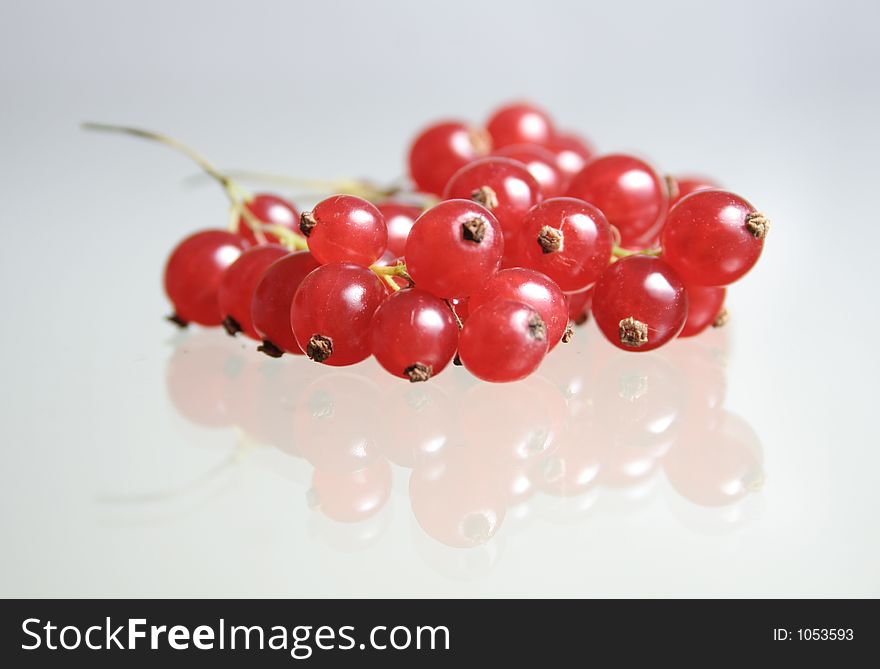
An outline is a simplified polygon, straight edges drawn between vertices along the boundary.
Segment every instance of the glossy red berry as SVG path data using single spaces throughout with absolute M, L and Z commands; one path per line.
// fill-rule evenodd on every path
M 478 378 L 492 382 L 509 382 L 524 378 L 536 370 L 548 350 L 547 326 L 536 310 L 521 302 L 498 299 L 472 311 L 460 334 L 459 356 L 464 367 Z
M 370 353 L 370 323 L 375 310 L 388 294 L 384 284 L 370 269 L 350 263 L 329 263 L 318 268 L 304 278 L 295 294 L 290 311 L 291 326 L 299 346 L 312 360 L 335 366 L 354 364 L 368 357 Z
M 387 228 L 387 241 L 386 252 L 396 258 L 403 256 L 407 237 L 415 221 L 423 211 L 421 207 L 404 203 L 389 201 L 377 205 L 385 220 Z
M 726 288 L 718 287 L 687 286 L 688 302 L 688 312 L 687 319 L 679 337 L 689 337 L 698 334 L 715 323 L 722 325 L 725 317 L 722 313 L 726 292 Z
M 502 147 L 494 151 L 492 155 L 496 157 L 503 157 L 518 161 L 526 165 L 527 169 L 539 184 L 543 199 L 561 196 L 568 183 L 557 164 L 555 155 L 544 147 L 536 144 L 520 144 Z
M 670 210 L 661 235 L 661 242 L 664 258 L 688 285 L 701 286 L 721 286 L 728 285 L 739 279 L 754 266 L 761 254 L 769 225 L 767 218 L 741 197 L 729 192 L 718 190 L 705 190 L 692 193 L 684 198 Z
M 289 254 L 272 263 L 261 276 L 254 292 L 251 309 L 252 320 L 256 333 L 263 342 L 260 350 L 270 356 L 277 357 L 283 353 L 302 354 L 291 327 L 291 306 L 297 289 L 304 278 L 319 265 L 309 252 L 303 251 Z
M 285 247 L 273 244 L 266 244 L 249 248 L 223 273 L 218 290 L 218 302 L 223 319 L 223 324 L 229 334 L 233 335 L 240 332 L 253 339 L 260 339 L 254 327 L 251 313 L 254 293 L 260 279 L 269 266 L 289 253 Z
M 607 268 L 600 277 L 593 290 L 592 312 L 601 331 L 615 345 L 625 350 L 646 351 L 657 348 L 677 336 L 682 329 L 687 317 L 687 294 L 684 285 L 673 269 L 659 258 L 645 255 L 632 255 L 616 262 Z
M 561 289 L 569 292 L 583 290 L 595 282 L 611 261 L 613 242 L 611 228 L 601 211 L 591 204 L 572 198 L 555 198 L 546 201 L 533 208 L 523 221 L 517 243 L 516 259 L 522 264 L 545 274 L 558 284 Z
M 593 159 L 573 178 L 568 189 L 568 195 L 589 202 L 601 210 L 611 225 L 615 226 L 620 234 L 622 246 L 629 248 L 647 245 L 653 242 L 662 225 L 668 204 L 666 185 L 649 165 L 636 157 L 614 154 Z
M 336 366 L 351 365 L 370 356 L 370 323 L 377 308 L 388 294 L 384 284 L 373 272 L 364 267 L 350 263 L 331 263 L 322 266 L 310 273 L 299 285 L 290 308 L 290 324 L 300 348 L 314 361 Z
M 502 269 L 485 283 L 481 290 L 471 295 L 468 301 L 468 309 L 477 310 L 482 306 L 500 300 L 509 300 L 521 302 L 538 312 L 546 326 L 549 349 L 554 348 L 561 340 L 568 324 L 568 304 L 565 296 L 558 286 L 545 275 L 530 269 L 522 268 Z
M 299 234 L 300 215 L 293 204 L 278 196 L 264 193 L 254 195 L 244 206 L 261 222 L 267 225 L 279 225 Z M 238 217 L 238 232 L 249 244 L 253 245 L 258 243 L 255 233 L 250 227 L 244 217 Z M 269 243 L 279 243 L 279 239 L 276 235 L 269 233 L 264 233 L 265 241 Z
M 574 176 L 583 169 L 586 164 L 593 156 L 595 152 L 592 146 L 584 139 L 572 133 L 559 133 L 554 136 L 543 146 L 555 156 L 556 164 L 563 176 L 566 186 Z
M 449 305 L 443 300 L 423 290 L 416 288 L 402 290 L 391 295 L 381 304 L 374 314 L 371 329 L 371 351 L 375 358 L 387 371 L 396 376 L 408 379 L 412 382 L 425 381 L 442 371 L 454 356 L 458 345 L 458 327 Z
M 478 130 L 460 122 L 452 121 L 434 124 L 421 132 L 411 146 L 408 159 L 409 173 L 418 190 L 431 194 L 440 195 L 451 176 L 464 165 L 488 154 L 491 149 L 491 140 L 484 131 Z
M 405 251 L 407 270 L 417 286 L 441 298 L 464 298 L 480 288 L 482 282 L 491 277 L 497 271 L 504 249 L 504 242 L 500 226 L 492 214 L 482 206 L 469 200 L 446 200 L 424 212 L 417 220 L 409 234 Z
M 210 326 L 220 324 L 223 319 L 218 303 L 218 290 L 223 273 L 241 254 L 248 244 L 240 235 L 220 230 L 205 230 L 186 237 L 172 252 L 165 267 L 164 280 L 165 290 L 175 310 L 172 319 L 183 325 L 189 322 Z
M 507 242 L 512 242 L 518 232 L 524 217 L 529 210 L 542 199 L 540 186 L 523 163 L 508 158 L 490 157 L 473 162 L 462 168 L 451 178 L 444 191 L 443 199 L 470 199 L 482 205 L 491 212 L 500 224 Z
M 547 113 L 536 106 L 526 103 L 516 103 L 502 106 L 492 114 L 486 126 L 496 148 L 511 145 L 528 143 L 543 144 L 548 142 L 553 136 L 555 132 L 552 121 Z
M 384 218 L 375 205 L 359 197 L 348 195 L 334 195 L 318 203 L 311 212 L 304 212 L 301 217 L 300 230 L 307 237 L 309 250 L 319 263 L 346 262 L 367 266 L 371 264 L 382 255 L 386 247 L 388 234 Z
M 694 192 L 701 190 L 717 189 L 721 186 L 709 178 L 695 176 L 683 176 L 679 177 L 669 177 L 673 185 L 670 189 L 673 193 L 670 199 L 670 207 L 686 196 Z

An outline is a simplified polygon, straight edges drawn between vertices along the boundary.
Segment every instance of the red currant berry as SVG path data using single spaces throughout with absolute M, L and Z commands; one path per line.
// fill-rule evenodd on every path
M 419 288 L 426 290 L 441 298 L 462 298 L 479 289 L 480 284 L 497 271 L 504 249 L 504 243 L 500 226 L 492 214 L 479 204 L 468 200 L 447 200 L 424 212 L 415 223 L 408 237 L 405 252 L 408 273 Z
M 220 230 L 205 230 L 186 237 L 172 252 L 165 267 L 164 280 L 165 290 L 175 310 L 171 319 L 182 325 L 191 322 L 209 326 L 220 324 L 224 320 L 219 307 L 217 294 L 223 272 L 238 259 L 247 244 L 239 235 Z
M 442 371 L 454 356 L 458 345 L 458 327 L 449 305 L 441 299 L 419 289 L 407 289 L 394 293 L 383 302 L 374 314 L 371 329 L 371 351 L 378 362 L 390 373 L 414 382 L 425 381 Z
M 721 326 L 726 318 L 726 313 L 722 313 L 726 290 L 722 287 L 689 286 L 687 290 L 688 298 L 688 310 L 687 319 L 679 337 L 689 337 L 698 334 L 717 322 Z
M 719 286 L 728 285 L 739 279 L 754 266 L 761 254 L 769 225 L 767 218 L 741 197 L 722 190 L 703 190 L 688 195 L 670 210 L 661 237 L 664 258 L 688 285 L 703 286 Z
M 346 262 L 367 266 L 380 257 L 385 250 L 388 236 L 386 223 L 380 211 L 371 203 L 359 197 L 348 195 L 334 195 L 318 203 L 311 212 L 304 212 L 301 217 L 300 230 L 307 237 L 309 250 L 319 263 Z
M 591 204 L 572 198 L 555 198 L 546 201 L 535 207 L 529 212 L 523 221 L 518 239 L 516 257 L 522 264 L 545 274 L 558 284 L 563 291 L 579 291 L 593 284 L 611 261 L 613 242 L 611 227 L 601 211 Z
M 556 164 L 562 174 L 566 184 L 579 172 L 593 156 L 595 152 L 592 146 L 584 139 L 572 133 L 561 133 L 554 136 L 545 144 L 545 148 L 555 156 Z
M 528 143 L 545 144 L 552 138 L 555 132 L 552 121 L 546 112 L 528 103 L 516 103 L 503 106 L 494 112 L 487 123 L 487 129 L 496 148 L 511 145 Z
M 509 382 L 524 378 L 536 370 L 548 350 L 548 334 L 546 325 L 538 312 L 524 303 L 510 300 L 497 300 L 472 311 L 460 334 L 459 356 L 464 367 L 478 378 L 492 382 Z
M 493 152 L 492 156 L 508 158 L 525 164 L 528 170 L 538 183 L 544 199 L 562 195 L 566 184 L 562 173 L 557 164 L 555 155 L 542 146 L 534 144 L 520 144 L 500 148 Z
M 418 190 L 427 193 L 438 195 L 442 193 L 447 182 L 456 171 L 471 161 L 487 155 L 491 148 L 491 140 L 486 132 L 477 130 L 459 122 L 443 122 L 427 127 L 414 141 L 410 149 L 408 161 L 410 175 Z
M 251 312 L 254 328 L 263 343 L 259 350 L 273 357 L 278 357 L 284 352 L 295 354 L 303 353 L 296 340 L 291 327 L 291 306 L 297 289 L 302 281 L 308 274 L 319 266 L 310 253 L 305 251 L 289 254 L 271 264 L 262 275 L 255 289 L 252 302 Z
M 262 275 L 271 264 L 289 254 L 288 250 L 283 246 L 266 244 L 249 248 L 224 272 L 218 290 L 218 302 L 223 319 L 223 325 L 229 334 L 234 335 L 240 332 L 253 339 L 259 339 L 253 323 L 251 312 L 255 289 Z
M 581 291 L 567 294 L 569 314 L 569 319 L 578 325 L 582 325 L 588 320 L 593 298 L 592 288 Z
M 330 365 L 341 366 L 354 364 L 368 357 L 370 353 L 370 323 L 375 310 L 387 295 L 385 285 L 370 269 L 350 263 L 330 263 L 320 267 L 306 276 L 295 293 L 290 312 L 291 325 L 299 347 L 313 360 Z
M 649 165 L 635 157 L 624 155 L 608 155 L 591 160 L 574 178 L 568 187 L 568 195 L 591 203 L 602 211 L 611 225 L 615 226 L 620 234 L 622 246 L 635 247 L 651 243 L 662 225 L 668 204 L 666 185 Z
M 669 207 L 671 207 L 687 195 L 700 190 L 718 189 L 721 186 L 709 178 L 694 176 L 684 176 L 680 177 L 668 177 L 671 184 L 671 190 Z
M 511 242 L 518 232 L 525 214 L 542 199 L 540 186 L 524 163 L 506 158 L 490 157 L 473 162 L 460 169 L 450 180 L 444 191 L 443 199 L 470 199 L 482 205 L 492 213 L 501 225 L 506 241 Z
M 594 286 L 592 310 L 599 328 L 612 343 L 625 350 L 646 351 L 657 348 L 677 336 L 683 327 L 687 317 L 687 292 L 675 271 L 660 258 L 643 255 L 632 255 L 615 262 L 605 270 Z
M 298 233 L 298 227 L 300 220 L 300 214 L 290 202 L 276 195 L 261 193 L 253 196 L 244 206 L 261 222 L 268 225 L 278 225 Z M 249 226 L 244 217 L 238 217 L 238 232 L 249 244 L 254 245 L 258 243 L 254 232 Z M 279 243 L 278 237 L 270 233 L 263 233 L 267 243 Z
M 417 206 L 389 201 L 376 205 L 386 221 L 388 235 L 386 251 L 396 258 L 403 256 L 407 237 L 415 221 L 422 212 L 422 208 Z
M 568 324 L 568 307 L 565 295 L 553 281 L 539 272 L 524 268 L 511 268 L 501 270 L 485 283 L 481 290 L 471 295 L 468 301 L 468 308 L 475 310 L 486 304 L 500 300 L 509 300 L 521 302 L 538 312 L 545 324 L 547 331 L 548 349 L 553 349 L 561 340 Z

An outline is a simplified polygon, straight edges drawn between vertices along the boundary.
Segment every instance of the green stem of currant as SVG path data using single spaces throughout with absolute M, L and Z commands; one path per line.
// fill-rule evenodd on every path
M 658 248 L 654 249 L 629 250 L 616 245 L 612 249 L 612 256 L 617 259 L 635 255 L 660 256 L 663 250 Z
M 241 218 L 253 232 L 258 243 L 266 243 L 266 231 L 272 232 L 287 246 L 293 250 L 307 248 L 305 240 L 285 229 L 284 233 L 280 233 L 277 226 L 267 226 L 252 213 L 246 206 L 251 201 L 251 195 L 228 175 L 219 170 L 215 165 L 199 152 L 174 138 L 163 134 L 134 127 L 90 122 L 83 122 L 82 129 L 123 134 L 157 142 L 176 150 L 185 155 L 193 161 L 210 177 L 219 183 L 230 201 L 230 216 L 229 229 L 234 232 L 238 230 L 238 222 Z
M 400 290 L 400 286 L 394 281 L 394 277 L 401 277 L 411 283 L 413 283 L 411 278 L 408 273 L 405 263 L 399 263 L 395 265 L 387 266 L 371 265 L 369 269 L 386 282 L 395 292 Z

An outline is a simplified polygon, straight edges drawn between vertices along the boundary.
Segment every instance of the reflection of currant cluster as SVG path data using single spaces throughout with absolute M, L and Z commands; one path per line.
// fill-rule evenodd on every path
M 601 330 L 617 347 L 634 351 L 651 351 L 678 336 L 691 336 L 724 319 L 725 287 L 747 273 L 759 259 L 769 224 L 747 201 L 700 179 L 663 179 L 645 162 L 628 155 L 593 156 L 588 144 L 575 136 L 556 131 L 547 113 L 528 105 L 514 104 L 496 110 L 482 131 L 457 122 L 437 123 L 418 134 L 409 151 L 409 170 L 414 192 L 353 181 L 320 184 L 327 190 L 348 193 L 329 196 L 301 215 L 287 200 L 271 194 L 251 195 L 200 155 L 168 137 L 129 128 L 90 125 L 158 140 L 185 152 L 222 185 L 232 205 L 229 229 L 195 232 L 176 246 L 165 269 L 165 286 L 178 324 L 220 325 L 262 342 L 258 349 L 271 356 L 306 353 L 313 360 L 332 366 L 351 365 L 373 355 L 390 374 L 414 381 L 427 381 L 454 360 L 485 381 L 510 381 L 524 378 L 536 370 L 548 351 L 571 336 L 570 321 L 580 322 L 591 309 Z
M 474 547 L 491 539 L 502 525 L 515 532 L 530 517 L 554 523 L 587 513 L 622 496 L 638 501 L 663 482 L 662 471 L 688 515 L 718 509 L 727 519 L 750 509 L 748 492 L 759 489 L 764 479 L 759 441 L 746 422 L 724 409 L 725 379 L 723 364 L 724 331 L 713 331 L 699 341 L 678 342 L 660 351 L 632 357 L 609 347 L 590 329 L 575 352 L 580 364 L 573 366 L 568 356 L 550 356 L 538 372 L 520 383 L 500 386 L 476 382 L 465 374 L 443 374 L 430 384 L 400 384 L 374 364 L 328 372 L 316 366 L 278 365 L 202 332 L 180 340 L 168 363 L 167 382 L 172 404 L 187 421 L 206 427 L 237 428 L 245 443 L 270 446 L 309 465 L 311 480 L 308 502 L 341 533 L 372 538 L 386 526 L 393 479 L 408 476 L 408 503 L 419 526 L 431 538 L 450 547 Z

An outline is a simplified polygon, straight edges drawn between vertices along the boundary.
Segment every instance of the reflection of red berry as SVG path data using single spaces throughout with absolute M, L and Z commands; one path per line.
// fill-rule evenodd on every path
M 359 522 L 377 513 L 386 503 L 390 495 L 392 474 L 388 462 L 383 459 L 377 459 L 364 469 L 348 472 L 320 469 L 315 469 L 312 476 L 310 500 L 320 512 L 335 521 L 348 523 Z

